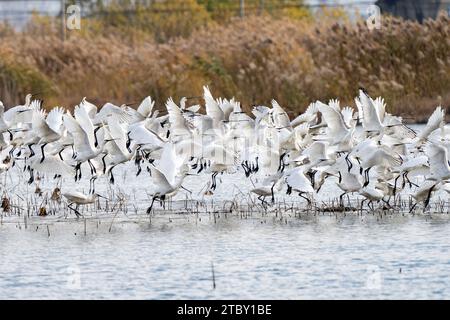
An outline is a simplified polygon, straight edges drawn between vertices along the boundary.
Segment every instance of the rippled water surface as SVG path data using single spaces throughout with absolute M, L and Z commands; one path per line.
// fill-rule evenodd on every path
M 84 221 L 56 222 L 47 227 L 35 219 L 28 221 L 27 229 L 20 223 L 4 223 L 0 228 L 0 298 L 83 298 L 195 299 L 212 298 L 237 299 L 251 298 L 270 299 L 327 298 L 450 298 L 450 226 L 447 216 L 351 215 L 290 217 L 286 213 L 283 218 L 258 214 L 245 218 L 221 214 L 215 223 L 211 215 L 205 214 L 198 217 L 191 215 L 157 215 L 149 222 L 148 217 L 112 222 L 112 218 L 88 219 L 85 232 Z M 216 289 L 212 287 L 212 263 L 215 271 Z

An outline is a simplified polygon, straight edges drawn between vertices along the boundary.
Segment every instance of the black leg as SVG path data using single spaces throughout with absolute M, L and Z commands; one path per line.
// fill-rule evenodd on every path
M 278 171 L 282 171 L 281 168 L 282 170 L 282 166 L 284 154 L 282 154 L 279 158 L 279 166 L 277 170 Z
M 62 160 L 60 161 L 64 161 L 63 157 L 62 156 L 62 152 L 64 151 L 64 147 L 58 154 L 60 159 Z
M 246 177 L 249 177 L 249 173 L 248 169 L 245 164 L 245 162 L 244 162 L 240 165 L 243 167 L 244 171 Z
M 353 166 L 353 165 L 349 159 L 348 158 L 350 154 L 351 153 L 348 153 L 345 158 L 348 168 L 348 172 L 350 172 Z
M 12 132 L 8 129 L 7 132 L 9 133 L 10 137 L 10 141 L 12 141 L 14 137 L 13 136 Z
M 139 176 L 142 170 L 140 163 L 138 165 L 138 169 L 136 175 L 137 176 Z
M 35 144 L 32 144 L 28 145 L 30 152 L 30 157 L 33 157 L 35 154 L 34 149 L 33 151 L 32 146 Z
M 82 174 L 81 168 L 81 164 L 80 162 L 79 171 L 78 180 L 81 180 Z
M 388 201 L 387 201 L 383 199 L 382 200 L 388 207 L 388 209 L 392 209 L 392 207 L 389 202 L 389 199 L 388 200 Z
M 410 181 L 409 177 L 408 176 L 409 172 L 407 172 L 405 176 L 406 179 L 409 184 L 410 188 L 412 188 L 412 186 L 419 187 L 418 185 Z
M 431 197 L 432 192 L 434 188 L 437 185 L 433 185 L 430 189 L 428 193 L 427 197 L 424 204 L 424 209 L 426 209 L 428 207 Z
M 264 207 L 268 205 L 268 204 L 265 200 L 266 197 L 261 195 L 257 197 L 261 202 L 263 206 Z
M 42 157 L 40 163 L 42 163 L 45 159 L 45 154 L 44 149 L 47 144 L 48 143 L 44 143 L 41 147 Z
M 87 160 L 90 170 L 90 174 L 93 175 L 92 165 L 89 159 L 88 162 Z
M 216 177 L 218 174 L 218 172 L 214 172 L 212 175 L 212 180 L 211 189 L 214 190 L 215 190 L 217 185 L 216 184 Z
M 275 203 L 274 193 L 274 189 L 275 183 L 274 183 L 271 188 L 271 200 L 272 204 Z
M 323 182 L 318 188 L 316 191 L 316 194 L 319 193 L 319 192 L 321 189 L 323 185 Z
M 110 174 L 110 183 L 113 184 L 114 184 L 115 180 L 114 178 L 113 171 L 112 171 L 115 166 L 111 167 L 111 168 L 109 172 Z
M 77 164 L 75 168 L 75 181 L 77 181 L 81 179 L 81 162 Z
M 32 169 L 30 169 L 30 177 L 28 181 L 28 184 L 32 184 L 34 181 L 34 170 Z
M 105 159 L 107 155 L 106 153 L 102 158 L 103 170 L 103 174 L 106 174 L 106 164 Z
M 318 171 L 313 170 L 315 171 L 308 171 L 307 174 L 313 187 L 314 187 L 315 183 L 315 173 Z
M 259 157 L 257 157 L 255 158 L 256 162 L 256 167 L 254 169 L 254 173 L 258 172 L 259 170 Z
M 292 187 L 289 185 L 287 185 L 287 189 L 286 194 L 289 195 L 292 193 Z
M 308 205 L 310 206 L 311 204 L 311 200 L 307 197 L 305 197 L 303 192 L 301 192 L 300 191 L 299 196 L 306 200 Z
M 98 143 L 97 132 L 101 127 L 97 127 L 94 131 L 94 140 L 95 138 L 94 147 L 96 148 L 98 147 Z
M 150 214 L 155 200 L 155 199 L 159 198 L 157 196 L 153 196 L 152 199 L 151 205 L 150 206 L 147 210 L 146 213 L 149 214 Z
M 90 194 L 94 194 L 95 192 L 95 182 L 96 178 L 95 176 L 91 178 L 90 181 Z
M 364 205 L 364 203 L 367 199 L 366 198 L 362 200 L 361 203 L 361 211 L 363 209 Z
M 284 158 L 286 154 L 287 153 L 283 153 L 280 157 L 280 164 L 278 170 L 281 172 L 283 172 L 285 168 L 286 164 L 285 166 Z
M 139 150 L 136 155 L 135 161 L 135 165 L 136 165 L 138 169 L 136 175 L 137 176 L 139 176 L 142 170 L 141 166 L 141 162 L 142 156 L 139 155 Z
M 365 170 L 365 175 L 366 181 L 363 186 L 366 187 L 368 184 L 369 186 L 370 180 L 369 172 L 371 168 L 369 168 Z
M 397 182 L 400 177 L 400 175 L 398 175 L 395 179 L 393 193 L 393 194 L 395 198 L 397 187 Z
M 80 169 L 80 165 L 82 164 L 78 163 L 77 164 L 75 167 L 75 181 L 79 180 L 78 179 L 78 170 Z
M 92 182 L 93 176 L 89 181 L 89 186 L 90 184 L 89 190 L 89 194 L 92 194 Z
M 91 168 L 91 174 L 96 174 L 96 169 L 94 165 L 92 164 L 91 160 L 88 160 L 88 162 Z
M 343 208 L 344 207 L 343 196 L 347 193 L 345 192 L 342 194 L 341 194 L 339 198 L 340 198 L 340 206 Z
M 75 208 L 72 207 L 73 203 L 72 203 L 68 205 L 68 208 L 72 210 L 72 212 L 73 210 L 77 218 L 80 218 L 78 217 L 82 216 L 80 212 L 77 210 L 78 206 Z
M 130 132 L 127 132 L 127 138 L 126 147 L 129 153 L 133 153 L 132 152 L 130 148 L 131 142 L 130 133 L 132 132 L 128 131 Z

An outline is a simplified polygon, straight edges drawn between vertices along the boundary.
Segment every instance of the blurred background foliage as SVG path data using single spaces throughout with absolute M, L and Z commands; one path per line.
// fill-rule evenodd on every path
M 209 85 L 213 94 L 240 100 L 247 111 L 255 104 L 269 104 L 273 97 L 293 115 L 301 113 L 312 101 L 336 98 L 352 106 L 359 87 L 365 87 L 373 97 L 380 95 L 386 98 L 389 110 L 417 120 L 425 119 L 437 104 L 450 105 L 450 19 L 445 16 L 419 23 L 384 16 L 382 30 L 369 31 L 362 19 L 351 19 L 340 9 L 322 9 L 312 12 L 300 5 L 299 1 L 247 0 L 242 18 L 238 0 L 184 0 L 150 1 L 113 0 L 109 1 L 82 1 L 84 15 L 80 31 L 67 31 L 63 41 L 60 17 L 35 16 L 23 30 L 15 30 L 7 25 L 0 26 L 0 99 L 8 106 L 20 103 L 28 92 L 38 92 L 50 107 L 57 105 L 72 107 L 85 96 L 100 105 L 108 101 L 118 104 L 136 102 L 148 95 L 154 96 L 160 109 L 168 97 L 196 96 L 201 94 L 203 85 Z

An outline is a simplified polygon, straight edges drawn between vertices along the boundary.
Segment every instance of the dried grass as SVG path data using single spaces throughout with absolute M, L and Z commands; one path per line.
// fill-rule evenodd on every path
M 58 28 L 38 20 L 24 32 L 0 31 L 0 99 L 7 105 L 19 103 L 27 92 L 41 91 L 48 105 L 74 106 L 85 96 L 99 104 L 109 101 L 119 104 L 135 102 L 147 95 L 153 96 L 161 106 L 168 97 L 195 96 L 201 93 L 202 85 L 209 84 L 215 94 L 240 99 L 247 109 L 254 104 L 265 104 L 274 98 L 293 113 L 299 113 L 312 101 L 338 97 L 350 104 L 359 87 L 365 87 L 372 96 L 382 95 L 386 98 L 390 111 L 422 121 L 438 103 L 450 105 L 450 19 L 445 16 L 420 24 L 393 18 L 384 18 L 382 30 L 369 31 L 363 23 L 353 24 L 343 21 L 332 24 L 320 20 L 280 18 L 264 15 L 242 19 L 230 19 L 226 25 L 212 23 L 199 30 L 193 30 L 183 38 L 172 38 L 163 43 L 156 41 L 153 35 L 146 34 L 132 41 L 121 33 L 116 34 L 72 32 L 64 43 L 60 40 Z

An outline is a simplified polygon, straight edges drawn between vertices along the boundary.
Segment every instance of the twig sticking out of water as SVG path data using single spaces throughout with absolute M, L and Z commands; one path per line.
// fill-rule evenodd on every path
M 216 287 L 215 276 L 214 266 L 214 264 L 212 261 L 211 265 L 212 279 L 213 285 L 213 289 L 217 288 Z

